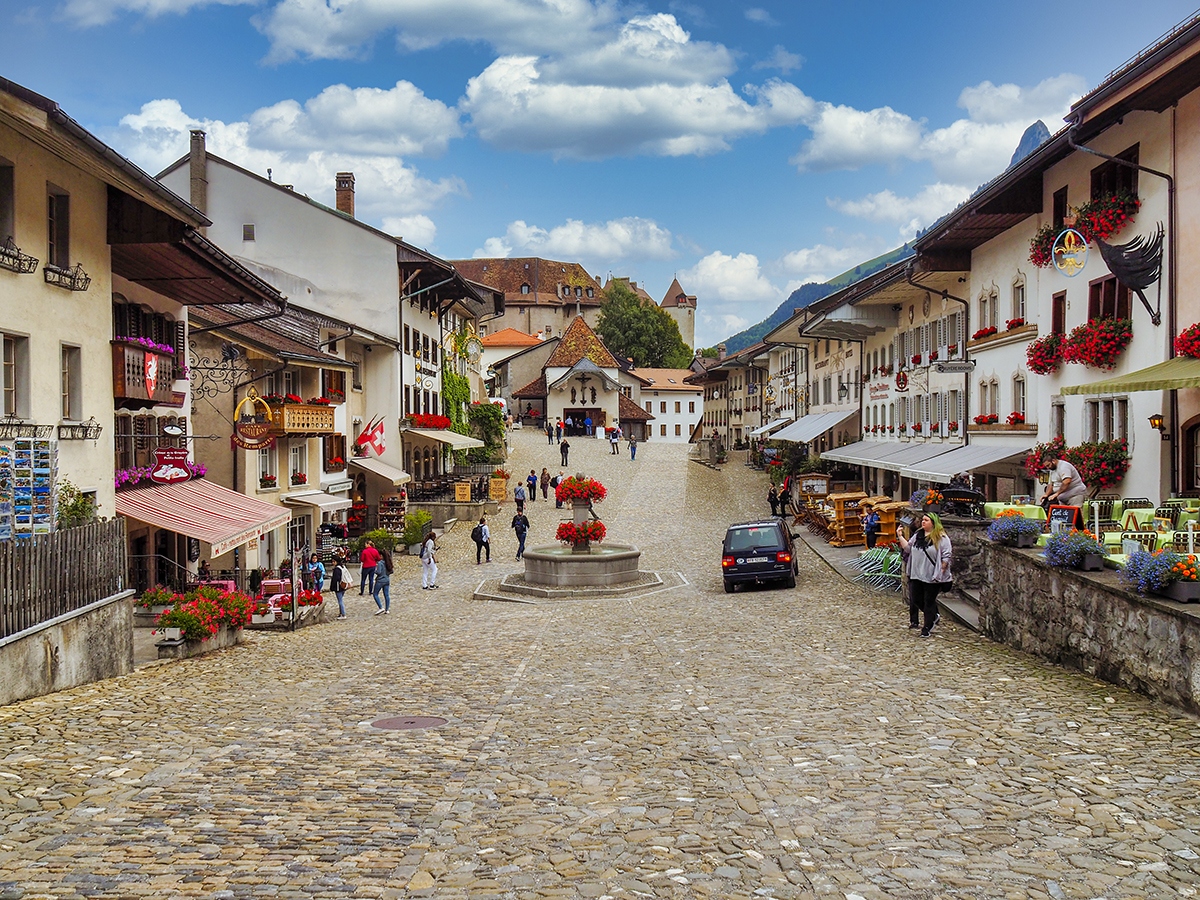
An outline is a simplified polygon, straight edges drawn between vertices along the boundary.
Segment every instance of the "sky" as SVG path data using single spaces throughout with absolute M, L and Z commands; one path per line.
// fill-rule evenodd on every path
M 1189 3 L 1095 1 L 1071 8 L 1024 0 L 997 3 L 674 0 L 628 3 L 617 0 L 1 0 L 0 75 L 51 98 L 81 124 L 153 175 L 187 152 L 189 129 L 205 129 L 209 151 L 333 206 L 335 172 L 355 172 L 357 216 L 445 259 L 491 256 L 535 256 L 581 263 L 602 281 L 610 275 L 631 277 L 661 301 L 673 277 L 698 298 L 696 343 L 707 347 L 765 318 L 801 283 L 825 280 L 910 239 L 1006 167 L 1024 129 L 1039 118 L 1055 133 L 1071 104 L 1132 56 L 1196 11 Z

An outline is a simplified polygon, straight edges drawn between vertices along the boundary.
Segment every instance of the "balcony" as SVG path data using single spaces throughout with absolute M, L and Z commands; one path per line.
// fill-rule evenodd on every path
M 122 341 L 112 341 L 114 402 L 117 408 L 142 409 L 157 405 L 173 405 L 175 398 L 171 387 L 177 376 L 177 365 L 174 356 L 154 351 Z
M 335 411 L 330 405 L 285 403 L 271 406 L 271 433 L 278 437 L 283 436 L 311 436 L 330 435 L 335 432 Z

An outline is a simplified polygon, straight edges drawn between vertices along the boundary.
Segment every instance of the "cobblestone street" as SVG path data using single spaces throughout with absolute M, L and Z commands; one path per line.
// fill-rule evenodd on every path
M 921 641 L 896 595 L 872 593 L 848 582 L 802 544 L 798 588 L 722 593 L 719 544 L 727 523 L 766 512 L 764 475 L 742 466 L 740 453 L 720 472 L 686 461 L 688 445 L 651 442 L 610 457 L 607 442 L 574 438 L 569 469 L 601 479 L 610 496 L 597 507 L 612 540 L 640 546 L 644 570 L 682 573 L 685 585 L 630 599 L 519 604 L 473 601 L 478 583 L 518 569 L 509 502 L 493 522 L 493 563 L 477 567 L 466 522 L 442 538 L 440 591 L 421 591 L 417 560 L 399 556 L 391 616 L 374 616 L 371 600 L 348 593 L 349 620 L 288 634 L 250 634 L 242 646 L 194 660 L 142 667 L 126 677 L 0 708 L 0 898 L 70 897 L 805 898 L 1117 898 L 1193 896 L 1200 890 L 1200 726 L 1187 714 L 999 646 L 950 623 Z M 515 432 L 514 479 L 560 460 L 543 435 Z M 531 548 L 551 542 L 556 523 L 570 514 L 539 498 L 529 506 Z M 391 716 L 437 716 L 448 724 L 424 730 L 383 731 L 369 723 Z

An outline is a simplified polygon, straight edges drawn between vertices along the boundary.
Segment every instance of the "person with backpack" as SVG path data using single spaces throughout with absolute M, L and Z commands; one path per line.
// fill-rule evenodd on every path
M 552 490 L 556 491 L 559 484 L 563 479 L 563 473 L 560 471 L 559 473 L 551 477 L 549 484 Z M 563 504 L 561 500 L 558 500 L 556 493 L 556 508 L 562 508 Z
M 535 469 L 531 469 L 529 476 L 526 479 L 529 499 L 530 503 L 535 501 L 538 488 L 538 476 Z
M 490 530 L 486 522 L 486 517 L 481 517 L 478 524 L 474 527 L 471 533 L 471 537 L 476 546 L 477 552 L 477 565 L 481 564 L 483 552 L 486 548 L 486 561 L 490 564 Z
M 435 536 L 431 531 L 423 540 L 420 550 L 420 557 L 422 565 L 422 589 L 437 589 L 436 579 L 438 571 L 436 556 Z
M 523 483 L 518 482 L 514 489 L 514 498 L 516 505 L 516 509 L 517 513 L 523 513 L 526 500 L 526 490 Z
M 346 612 L 344 602 L 344 593 L 352 586 L 352 582 L 349 568 L 346 563 L 344 554 L 339 554 L 331 576 L 331 586 L 335 594 L 338 603 L 339 611 L 338 619 L 346 619 Z
M 382 549 L 379 553 L 379 559 L 375 567 L 373 596 L 377 606 L 377 611 L 375 615 L 390 614 L 390 577 L 394 569 L 392 555 L 388 550 Z M 379 599 L 382 592 L 383 600 Z
M 518 539 L 518 546 L 516 556 L 516 560 L 522 560 L 525 548 L 526 537 L 530 527 L 529 519 L 522 513 L 518 513 L 513 517 L 511 525 Z

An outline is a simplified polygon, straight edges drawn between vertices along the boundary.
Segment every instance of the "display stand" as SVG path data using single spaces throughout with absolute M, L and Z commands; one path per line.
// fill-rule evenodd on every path
M 884 502 L 877 503 L 873 506 L 880 518 L 880 530 L 877 536 L 877 546 L 897 542 L 897 527 L 900 513 L 910 508 L 906 502 L 888 499 Z
M 406 493 L 384 495 L 380 499 L 378 517 L 378 527 L 394 535 L 402 535 L 405 528 L 407 497 Z
M 864 491 L 830 494 L 827 500 L 832 504 L 835 516 L 833 527 L 833 538 L 829 542 L 832 546 L 845 547 L 865 544 L 860 515 L 860 505 L 868 496 Z

